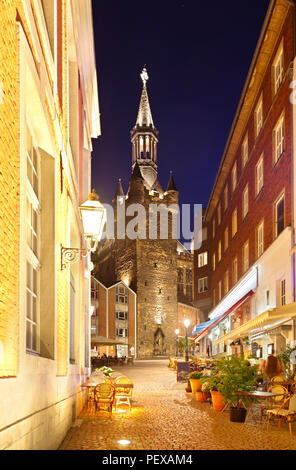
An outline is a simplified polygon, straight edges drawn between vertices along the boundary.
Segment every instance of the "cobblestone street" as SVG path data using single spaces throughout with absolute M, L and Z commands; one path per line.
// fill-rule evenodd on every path
M 135 365 L 117 369 L 132 379 L 134 383 L 133 404 L 131 412 L 121 413 L 110 413 L 103 411 L 98 412 L 83 410 L 76 422 L 67 435 L 59 449 L 64 450 L 116 450 L 120 449 L 141 450 L 279 450 L 296 450 L 296 428 L 293 424 L 294 437 L 290 438 L 286 425 L 282 424 L 280 429 L 274 424 L 267 434 L 265 425 L 250 425 L 230 422 L 228 411 L 222 412 L 214 411 L 210 403 L 198 403 L 193 395 L 184 391 L 185 385 L 176 382 L 176 373 L 168 369 L 168 360 L 157 360 L 153 361 L 136 361 Z M 118 440 L 126 439 L 132 442 L 127 446 L 118 445 Z

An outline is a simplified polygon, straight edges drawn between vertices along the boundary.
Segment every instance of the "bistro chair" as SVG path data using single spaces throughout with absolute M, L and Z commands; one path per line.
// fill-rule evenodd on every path
M 291 422 L 296 419 L 296 394 L 292 394 L 294 395 L 289 395 L 283 402 L 279 408 L 275 409 L 270 409 L 266 410 L 267 414 L 267 432 L 269 429 L 269 424 L 271 419 L 273 418 L 277 419 L 279 427 L 282 419 L 288 421 L 290 435 L 292 436 L 292 427 Z M 285 407 L 288 402 L 288 409 L 285 409 Z
M 131 410 L 131 402 L 133 383 L 128 377 L 126 377 L 120 376 L 122 377 L 117 377 L 114 382 L 115 390 L 115 395 L 114 399 L 115 405 L 115 410 L 117 410 L 118 405 L 122 404 L 126 404 L 129 406 L 129 410 Z
M 282 376 L 274 376 L 271 380 L 271 385 L 284 384 L 285 382 L 285 378 Z
M 96 405 L 96 410 L 99 409 L 106 409 L 111 412 L 114 398 L 114 386 L 109 382 L 99 383 L 95 388 L 94 393 L 94 397 Z
M 267 398 L 264 402 L 262 406 L 260 408 L 260 425 L 262 422 L 262 420 L 264 413 L 267 409 L 277 409 L 282 403 L 285 400 L 288 395 L 288 390 L 284 387 L 281 385 L 272 385 L 268 390 L 268 392 L 279 394 L 276 396 Z

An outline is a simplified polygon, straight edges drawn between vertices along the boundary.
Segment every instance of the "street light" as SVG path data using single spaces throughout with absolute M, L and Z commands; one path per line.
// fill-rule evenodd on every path
M 178 352 L 179 354 L 178 349 L 178 339 L 179 329 L 177 329 L 175 330 L 176 338 L 176 357 L 178 357 Z
M 186 330 L 186 337 L 185 335 L 186 341 L 186 353 L 185 360 L 188 361 L 189 361 L 188 348 L 188 329 L 190 322 L 190 320 L 185 318 L 184 323 Z
M 94 189 L 90 195 L 89 194 L 88 200 L 83 203 L 79 206 L 79 211 L 83 227 L 83 233 L 85 240 L 86 238 L 87 249 L 83 248 L 68 248 L 61 246 L 61 268 L 62 270 L 67 267 L 67 263 L 77 262 L 79 255 L 86 256 L 91 252 L 95 252 L 97 248 L 98 243 L 101 239 L 103 230 L 106 220 L 106 210 L 102 203 L 100 203 L 99 198 Z

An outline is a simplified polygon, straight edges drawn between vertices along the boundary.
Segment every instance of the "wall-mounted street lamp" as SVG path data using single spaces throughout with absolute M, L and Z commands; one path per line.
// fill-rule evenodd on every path
M 179 329 L 177 329 L 175 330 L 176 338 L 176 356 L 177 358 L 179 354 L 178 347 L 178 341 Z
M 78 262 L 79 255 L 86 256 L 91 252 L 95 252 L 102 236 L 103 230 L 106 220 L 106 208 L 100 203 L 98 195 L 97 195 L 94 189 L 87 200 L 79 206 L 79 212 L 83 227 L 83 234 L 86 241 L 87 248 L 68 248 L 61 246 L 61 268 L 62 270 L 66 268 L 68 263 Z
M 185 360 L 188 361 L 189 361 L 188 346 L 188 329 L 190 322 L 190 320 L 189 319 L 185 319 L 184 322 L 185 327 L 186 331 L 186 337 L 185 335 L 186 343 L 186 353 Z

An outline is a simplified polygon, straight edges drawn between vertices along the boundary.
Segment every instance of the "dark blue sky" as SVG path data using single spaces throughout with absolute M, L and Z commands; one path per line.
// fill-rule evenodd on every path
M 136 121 L 142 86 L 139 75 L 145 63 L 150 77 L 147 86 L 154 124 L 159 131 L 158 158 L 158 172 L 160 181 L 165 190 L 169 175 L 169 169 L 173 170 L 176 185 L 180 192 L 180 202 L 207 204 L 252 58 L 269 4 L 269 0 L 249 0 L 245 2 L 234 0 L 217 1 L 183 0 L 93 0 L 94 27 L 102 134 L 97 140 L 93 140 L 92 183 L 103 202 L 110 202 L 115 192 L 118 177 L 122 178 L 124 190 L 127 191 L 131 172 L 131 155 L 130 132 Z

